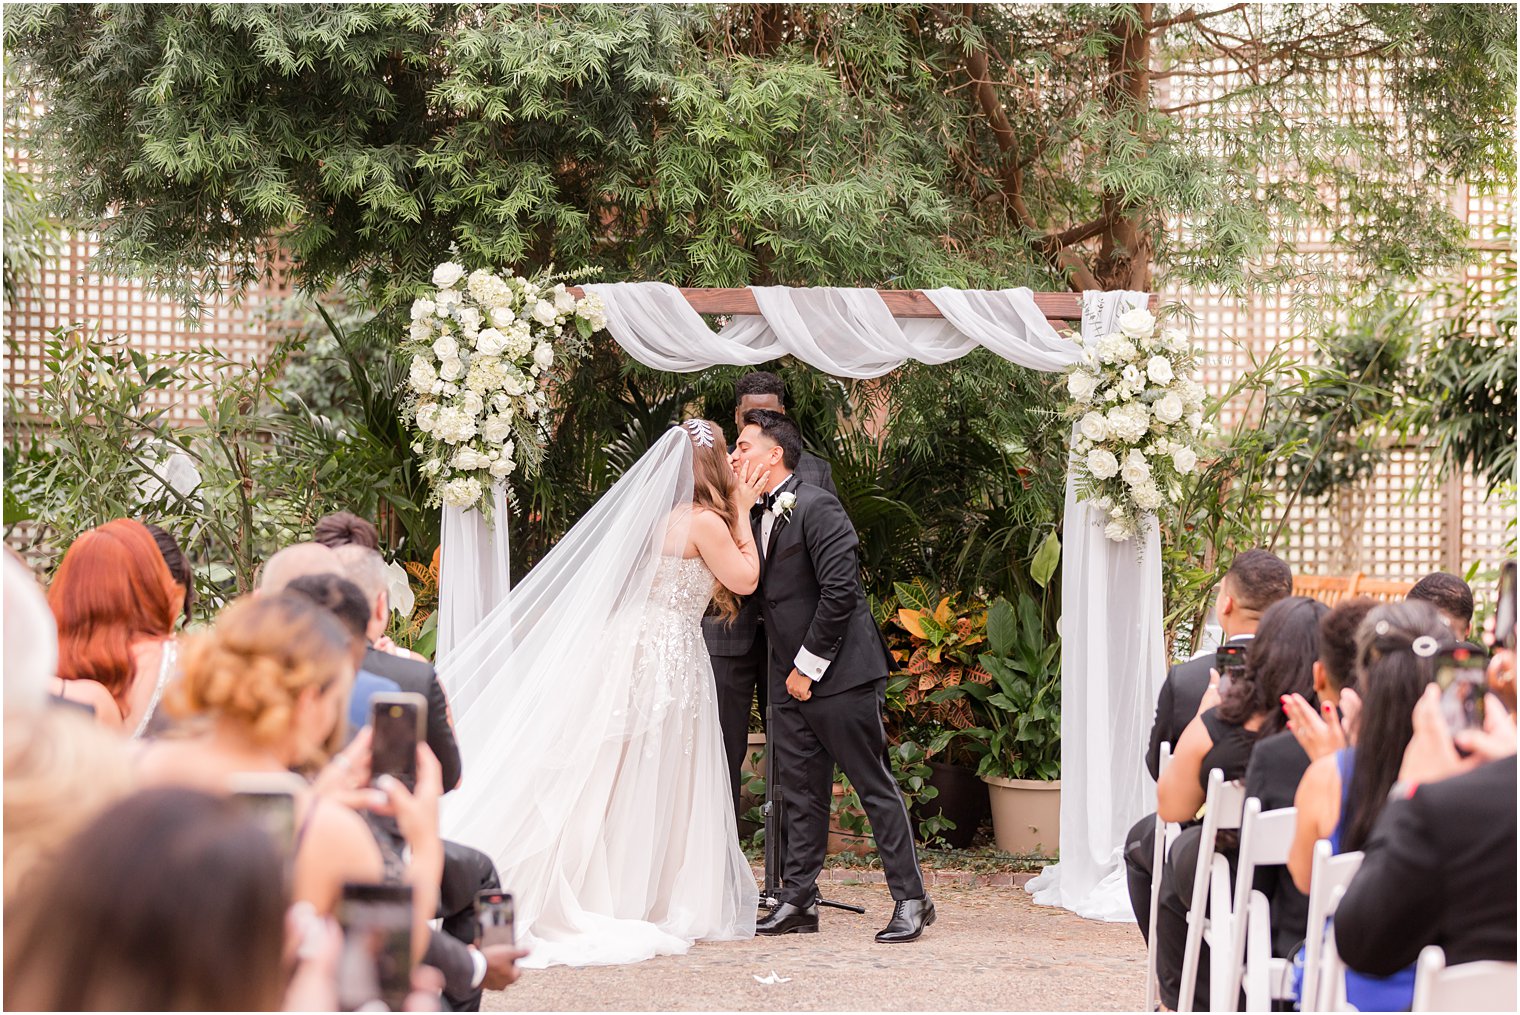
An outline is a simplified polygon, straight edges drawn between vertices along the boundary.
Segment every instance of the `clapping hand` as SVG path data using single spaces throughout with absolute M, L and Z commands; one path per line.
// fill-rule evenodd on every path
M 1360 699 L 1353 690 L 1341 691 L 1339 715 L 1335 705 L 1325 701 L 1321 706 L 1323 716 L 1319 715 L 1302 695 L 1295 693 L 1282 697 L 1282 706 L 1287 719 L 1287 726 L 1312 762 L 1346 747 L 1349 742 L 1348 730 L 1360 707 Z

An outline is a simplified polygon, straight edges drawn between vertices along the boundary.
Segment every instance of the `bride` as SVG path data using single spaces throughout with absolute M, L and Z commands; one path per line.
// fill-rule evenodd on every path
M 760 566 L 747 515 L 767 480 L 731 469 L 720 430 L 707 420 L 690 420 L 664 435 L 445 660 L 438 675 L 453 699 L 465 779 L 443 802 L 443 835 L 486 851 L 497 864 L 503 888 L 515 895 L 518 943 L 531 950 L 525 966 L 633 963 L 656 955 L 684 953 L 695 940 L 743 939 L 754 934 L 758 888 L 738 842 L 711 667 L 699 623 L 711 600 L 727 617 L 737 613 L 737 597 L 755 590 Z

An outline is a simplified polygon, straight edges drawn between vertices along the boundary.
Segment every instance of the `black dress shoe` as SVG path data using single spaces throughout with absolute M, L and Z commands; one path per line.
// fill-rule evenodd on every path
M 918 899 L 900 900 L 896 902 L 893 916 L 886 927 L 875 936 L 875 941 L 883 943 L 900 943 L 914 940 L 921 936 L 925 928 L 934 922 L 936 915 L 932 901 L 927 895 Z
M 756 924 L 756 934 L 770 936 L 794 933 L 817 933 L 819 928 L 818 906 L 814 904 L 802 907 L 784 903 Z

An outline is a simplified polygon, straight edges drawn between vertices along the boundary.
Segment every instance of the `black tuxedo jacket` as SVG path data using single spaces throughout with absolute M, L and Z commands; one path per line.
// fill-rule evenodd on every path
M 1210 671 L 1214 664 L 1214 654 L 1206 654 L 1175 665 L 1170 669 L 1158 696 L 1157 706 L 1145 759 L 1147 767 L 1153 779 L 1159 778 L 1159 752 L 1161 743 L 1168 742 L 1175 753 L 1181 734 L 1196 715 L 1198 707 L 1208 687 Z M 1230 644 L 1249 643 L 1248 639 L 1230 639 Z
M 366 652 L 362 668 L 370 673 L 393 680 L 403 691 L 421 694 L 427 701 L 426 743 L 440 762 L 443 789 L 446 793 L 458 785 L 462 772 L 460 753 L 448 715 L 446 696 L 430 663 L 393 655 L 371 648 Z
M 1371 975 L 1389 975 L 1414 962 L 1425 945 L 1436 944 L 1444 949 L 1448 966 L 1480 960 L 1516 961 L 1516 814 L 1517 760 L 1512 756 L 1461 775 L 1419 787 L 1410 799 L 1389 802 L 1376 822 L 1366 847 L 1364 863 L 1351 883 L 1335 915 L 1337 947 L 1349 968 Z
M 820 488 L 793 478 L 783 489 L 797 496 L 789 515 L 774 522 L 768 546 L 762 547 L 760 586 L 754 598 L 760 600 L 770 649 L 770 693 L 774 701 L 786 700 L 785 681 L 800 647 L 831 662 L 823 678 L 813 683 L 813 694 L 826 697 L 887 676 L 890 661 L 878 628 L 872 619 L 860 576 L 857 533 L 836 496 Z M 763 511 L 755 511 L 751 520 L 758 546 Z
M 759 595 L 740 598 L 740 612 L 731 623 L 726 623 L 721 616 L 711 615 L 703 618 L 704 637 L 710 656 L 742 656 L 749 652 L 754 643 L 762 610 Z M 829 462 L 803 451 L 794 475 L 801 481 L 823 489 L 837 496 Z

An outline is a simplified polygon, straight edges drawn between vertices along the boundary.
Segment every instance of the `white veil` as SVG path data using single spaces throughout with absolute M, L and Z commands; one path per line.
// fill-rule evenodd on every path
M 619 852 L 633 845 L 670 854 L 669 864 L 688 881 L 692 853 L 711 854 L 700 863 L 712 869 L 707 898 L 723 897 L 721 926 L 753 927 L 754 881 L 735 843 L 727 788 L 711 791 L 730 817 L 725 844 L 716 830 L 699 842 L 660 839 L 693 800 L 681 750 L 634 749 L 660 742 L 662 718 L 639 683 L 649 668 L 638 636 L 659 605 L 649 602 L 662 564 L 682 554 L 692 493 L 692 444 L 679 426 L 662 437 L 443 661 L 438 676 L 451 697 L 463 765 L 462 785 L 442 801 L 443 836 L 491 854 L 507 890 L 516 892 L 518 928 L 532 930 L 542 917 L 552 940 L 529 940 L 535 966 L 545 961 L 616 962 L 684 950 L 694 938 L 724 936 L 711 924 L 681 911 L 660 915 L 660 928 L 641 919 L 611 919 L 588 910 L 644 914 L 660 907 L 649 876 Z M 635 801 L 649 812 L 623 813 L 606 801 Z M 568 957 L 555 953 L 556 938 L 577 940 Z M 714 705 L 711 725 L 714 757 L 722 757 Z M 711 780 L 727 787 L 721 761 L 714 760 Z M 591 890 L 583 884 L 587 869 L 599 872 Z M 671 799 L 677 786 L 686 798 Z

